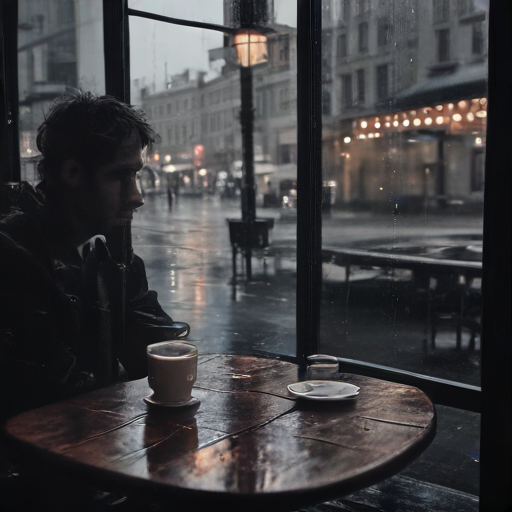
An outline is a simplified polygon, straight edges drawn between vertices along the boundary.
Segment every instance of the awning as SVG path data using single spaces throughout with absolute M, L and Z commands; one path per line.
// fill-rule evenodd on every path
M 402 109 L 413 109 L 438 103 L 449 102 L 454 102 L 463 99 L 470 99 L 476 97 L 485 97 L 487 94 L 487 70 L 484 62 L 478 64 L 459 66 L 455 72 L 430 78 L 415 85 L 395 95 L 393 105 L 397 110 Z

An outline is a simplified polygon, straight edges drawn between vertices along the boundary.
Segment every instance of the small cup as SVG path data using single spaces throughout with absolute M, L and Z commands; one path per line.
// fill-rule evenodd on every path
M 339 368 L 339 363 L 336 357 L 323 354 L 316 354 L 307 357 L 308 363 L 310 363 L 307 368 L 306 378 L 311 380 L 335 378 L 338 374 Z
M 187 405 L 193 400 L 191 395 L 193 386 L 197 377 L 197 368 L 198 352 L 197 347 L 187 342 L 177 341 L 166 341 L 147 346 L 148 368 L 148 383 L 153 392 L 152 396 L 144 398 L 146 402 L 153 404 L 173 407 Z

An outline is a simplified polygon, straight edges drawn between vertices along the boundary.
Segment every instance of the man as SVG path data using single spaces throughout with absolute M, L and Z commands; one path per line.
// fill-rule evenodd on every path
M 130 223 L 134 213 L 144 202 L 137 184 L 137 172 L 143 167 L 145 150 L 157 137 L 139 110 L 114 98 L 73 90 L 56 100 L 38 131 L 37 146 L 42 155 L 37 167 L 42 179 L 36 188 L 22 182 L 16 208 L 0 221 L 0 367 L 2 415 L 6 416 L 122 379 L 145 376 L 147 344 L 188 334 L 188 324 L 176 324 L 159 306 L 155 292 L 149 291 L 143 262 L 131 250 Z

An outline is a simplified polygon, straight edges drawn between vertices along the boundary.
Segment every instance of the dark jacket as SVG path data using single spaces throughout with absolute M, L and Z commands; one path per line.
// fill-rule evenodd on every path
M 91 251 L 84 263 L 77 249 L 62 244 L 64 224 L 50 214 L 41 191 L 23 182 L 16 209 L 0 220 L 0 397 L 3 417 L 120 380 L 146 376 L 146 345 L 188 333 L 188 324 L 177 324 L 160 308 L 156 292 L 149 290 L 143 261 L 135 255 L 128 266 L 119 265 L 111 259 L 105 245 Z

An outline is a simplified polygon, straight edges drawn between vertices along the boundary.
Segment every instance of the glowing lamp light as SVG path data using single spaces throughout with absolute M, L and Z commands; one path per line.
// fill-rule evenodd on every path
M 375 128 L 378 129 L 381 127 L 381 124 L 378 122 L 375 123 Z
M 171 155 L 166 155 L 165 158 L 165 160 L 167 163 L 171 161 Z
M 344 141 L 344 143 L 350 143 L 351 141 L 351 137 L 348 136 L 343 139 Z
M 424 122 L 426 122 L 424 123 L 428 126 L 432 124 L 432 119 L 429 117 L 427 117 Z
M 234 36 L 234 40 L 233 44 L 235 48 L 237 56 L 237 61 L 241 66 L 246 67 L 252 66 L 256 64 L 262 63 L 267 61 L 267 37 L 253 29 L 240 29 Z
M 204 168 L 203 168 L 199 170 L 199 175 L 203 177 L 207 175 L 207 170 Z
M 369 133 L 368 136 L 368 138 L 374 138 L 374 134 L 373 133 Z
M 158 162 L 160 158 L 159 154 L 155 154 L 154 157 L 154 161 Z
M 367 123 L 366 121 L 362 121 L 361 124 L 361 128 L 367 128 Z
M 475 138 L 475 144 L 480 145 L 482 144 L 482 139 L 480 137 L 476 137 L 478 138 Z
M 379 138 L 380 136 L 380 132 L 379 134 L 378 132 L 374 134 L 376 138 Z
M 438 116 L 436 119 L 436 123 L 440 125 L 441 124 L 442 124 L 444 119 L 443 118 L 442 116 Z
M 448 105 L 448 109 L 451 110 L 453 110 L 454 106 L 454 105 L 453 103 L 449 103 Z
M 398 120 L 396 120 L 393 122 L 393 126 L 397 127 L 399 123 Z
M 485 118 L 487 116 L 487 112 L 483 110 L 481 110 L 476 112 L 476 116 L 480 118 Z
M 421 120 L 419 118 L 415 118 L 417 119 L 414 119 L 413 124 L 416 126 L 420 126 L 421 124 Z
M 403 126 L 408 127 L 410 123 L 411 122 L 407 119 L 403 121 Z
M 458 103 L 458 107 L 462 109 L 465 109 L 467 106 L 467 102 L 463 100 L 464 101 L 459 101 Z
M 462 120 L 462 116 L 459 114 L 457 113 L 453 115 L 452 118 L 454 121 L 459 122 Z
M 386 122 L 385 125 L 385 127 L 389 128 L 390 127 L 390 123 L 388 122 Z
M 485 98 L 481 98 L 480 100 L 480 104 L 483 105 L 485 105 L 487 103 L 487 99 Z
M 474 119 L 474 114 L 472 112 L 468 112 L 466 117 L 468 121 L 472 122 Z

